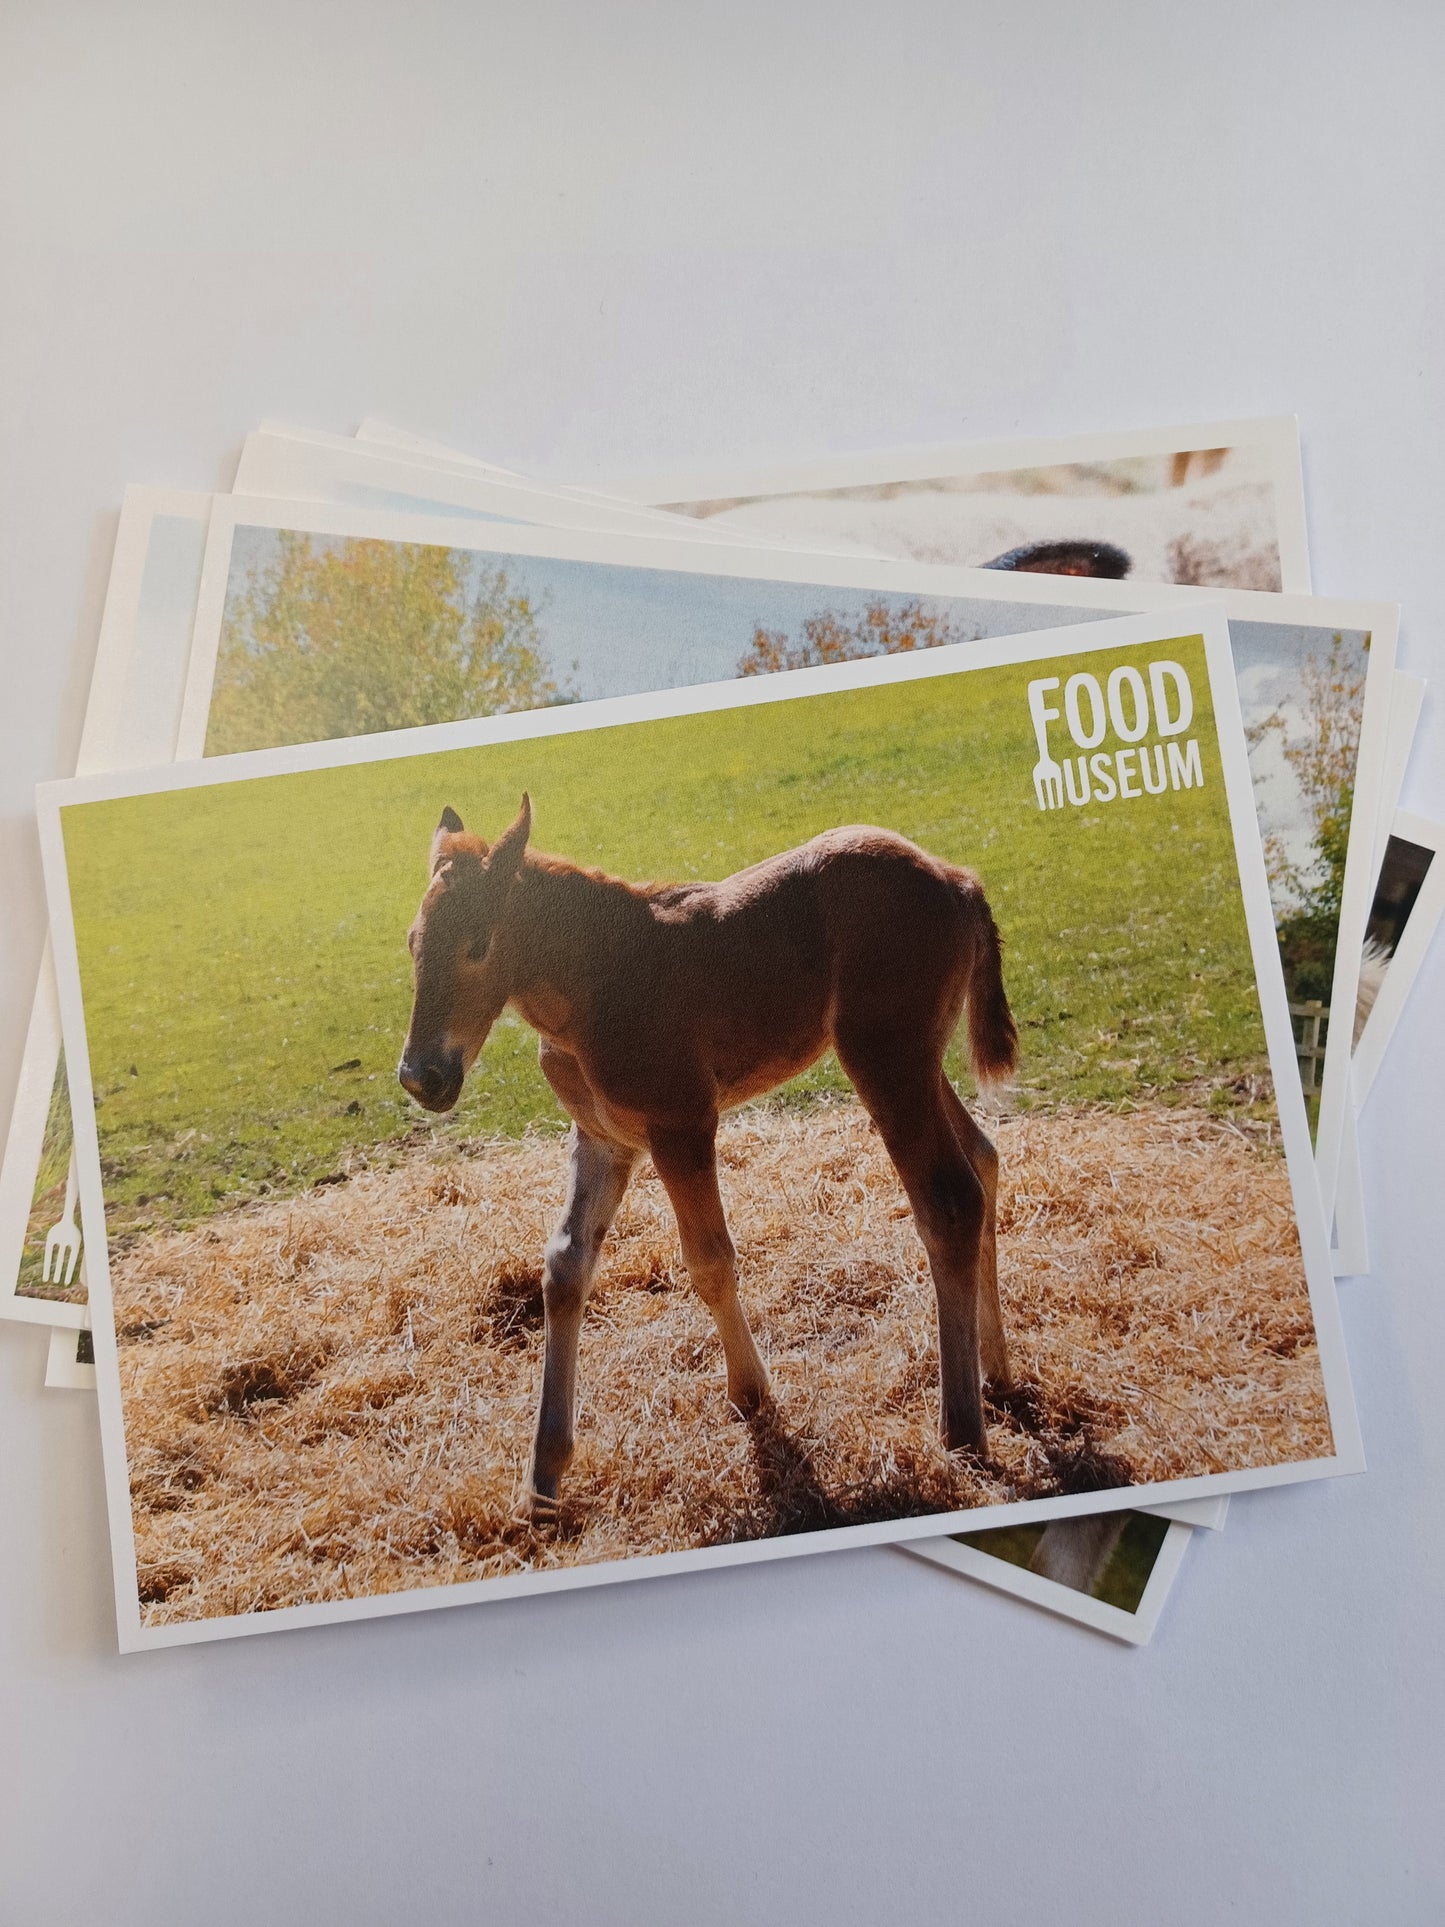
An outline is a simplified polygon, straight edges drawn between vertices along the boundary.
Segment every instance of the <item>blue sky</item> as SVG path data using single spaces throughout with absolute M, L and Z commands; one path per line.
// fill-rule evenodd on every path
M 585 700 L 732 678 L 758 624 L 799 636 L 803 619 L 826 609 L 854 617 L 880 598 L 877 592 L 512 555 L 502 559 L 512 587 L 531 597 L 554 670 Z M 965 637 L 999 636 L 1099 618 L 1110 612 L 978 599 L 950 599 Z M 275 552 L 275 530 L 237 527 L 234 538 L 228 595 L 243 585 L 250 567 Z M 497 556 L 478 554 L 475 572 L 496 566 Z M 916 598 L 884 595 L 882 599 L 900 607 Z M 312 537 L 318 548 L 339 539 Z

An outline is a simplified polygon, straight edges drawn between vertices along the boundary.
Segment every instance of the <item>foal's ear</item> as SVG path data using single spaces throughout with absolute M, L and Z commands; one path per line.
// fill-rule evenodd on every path
M 531 808 L 529 794 L 524 791 L 518 816 L 496 841 L 486 861 L 487 875 L 508 884 L 515 876 L 521 865 L 531 829 Z
M 430 873 L 434 875 L 443 854 L 444 837 L 463 831 L 463 825 L 461 817 L 448 805 L 444 810 L 432 839 L 429 863 Z

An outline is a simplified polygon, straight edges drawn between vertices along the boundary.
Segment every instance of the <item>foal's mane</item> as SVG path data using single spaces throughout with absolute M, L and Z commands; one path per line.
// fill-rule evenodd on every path
M 613 891 L 624 892 L 640 902 L 647 902 L 675 891 L 690 889 L 692 885 L 667 882 L 648 881 L 636 882 L 617 876 L 598 867 L 580 865 L 567 858 L 528 849 L 522 867 L 523 874 L 530 871 L 561 880 L 575 879 Z
M 705 885 L 698 881 L 630 881 L 598 867 L 579 864 L 568 858 L 527 847 L 518 870 L 518 883 L 529 877 L 554 881 L 566 886 L 569 882 L 593 886 L 614 894 L 625 895 L 641 906 L 683 899 Z M 482 872 L 493 847 L 484 837 L 469 831 L 450 832 L 438 871 L 459 859 L 474 861 Z M 458 885 L 465 883 L 463 871 L 454 871 L 450 881 Z

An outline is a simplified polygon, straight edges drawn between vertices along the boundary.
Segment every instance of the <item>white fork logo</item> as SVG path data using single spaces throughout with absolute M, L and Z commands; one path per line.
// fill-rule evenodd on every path
M 75 1152 L 72 1148 L 67 1178 L 63 1215 L 50 1230 L 45 1241 L 44 1282 L 68 1286 L 76 1272 L 81 1251 L 82 1237 L 75 1217 L 78 1198 L 78 1170 Z
M 1046 691 L 1059 688 L 1059 678 L 1051 677 L 1030 682 L 1027 691 L 1030 712 L 1035 731 L 1038 759 L 1033 770 L 1033 778 L 1040 811 L 1064 807 L 1064 777 L 1062 767 L 1049 753 L 1047 722 L 1059 719 L 1061 711 L 1045 703 Z

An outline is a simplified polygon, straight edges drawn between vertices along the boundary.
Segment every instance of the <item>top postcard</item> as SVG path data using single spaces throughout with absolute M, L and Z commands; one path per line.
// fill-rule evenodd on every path
M 72 1089 L 122 1645 L 136 1648 L 1242 1489 L 1358 1469 L 1361 1464 L 1223 611 L 1208 607 L 293 748 L 46 787 L 40 813 Z M 797 585 L 753 581 L 764 631 L 791 620 Z M 617 623 L 630 572 L 595 563 L 598 618 Z M 671 586 L 680 624 L 712 578 L 696 573 Z

